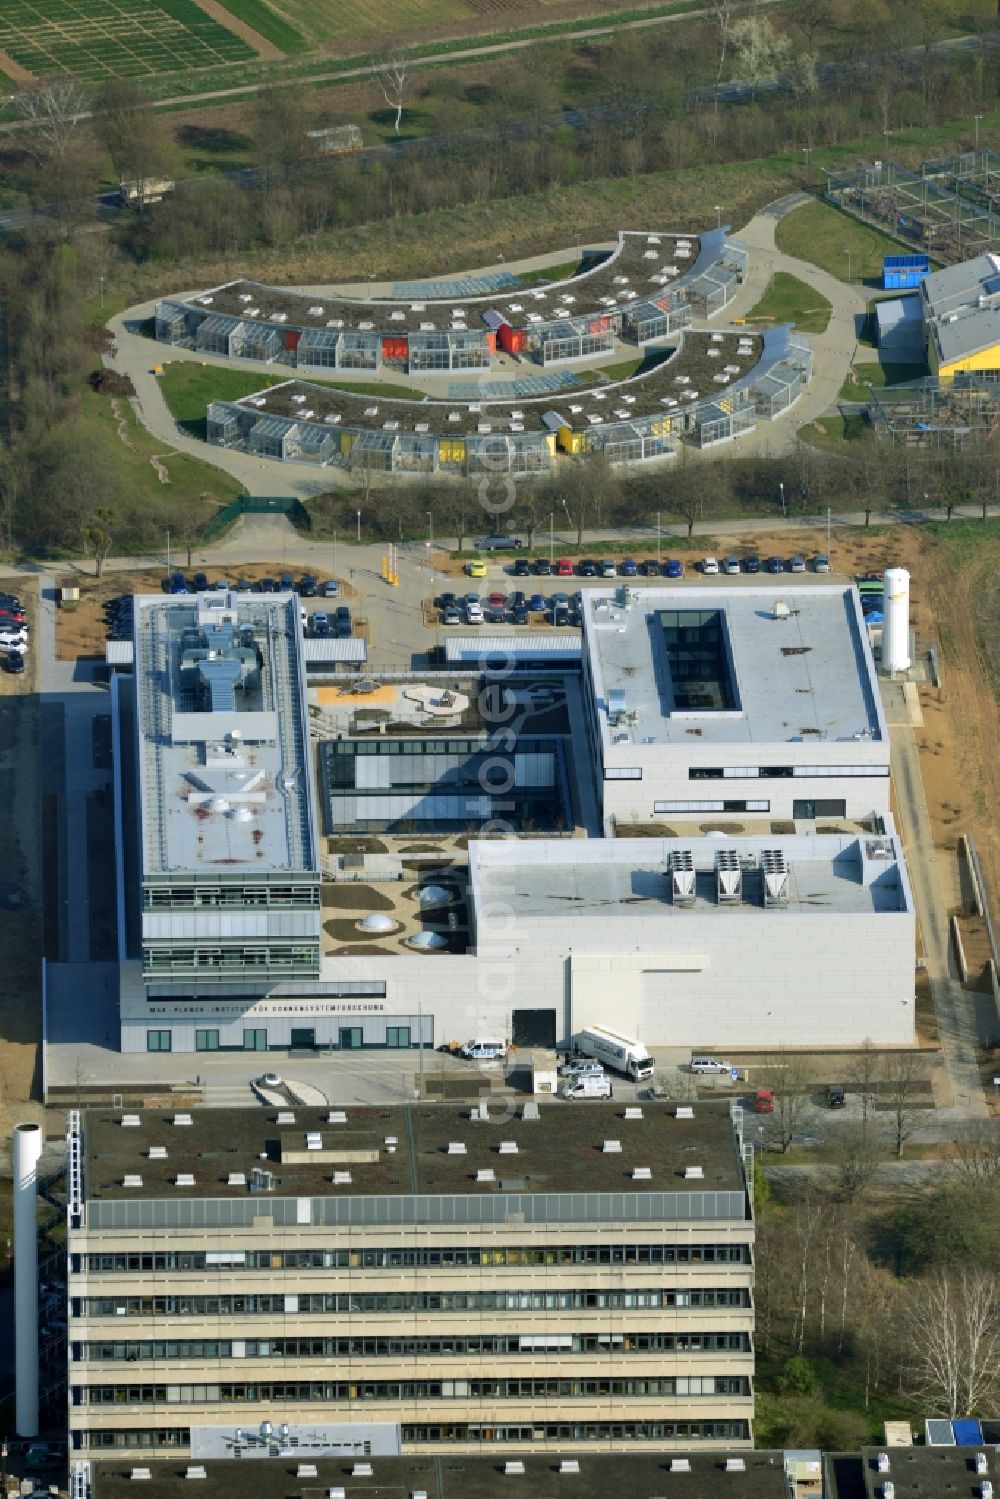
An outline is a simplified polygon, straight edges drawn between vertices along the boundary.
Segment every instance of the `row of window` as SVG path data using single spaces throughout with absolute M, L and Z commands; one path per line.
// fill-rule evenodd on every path
M 718 1444 L 750 1440 L 749 1422 L 744 1420 L 709 1421 L 591 1422 L 582 1423 L 560 1422 L 527 1425 L 433 1424 L 407 1424 L 402 1427 L 402 1441 L 408 1445 L 457 1442 L 510 1443 L 534 1442 L 571 1443 L 587 1441 L 651 1441 L 685 1440 Z M 75 1434 L 81 1446 L 91 1450 L 124 1449 L 180 1448 L 190 1445 L 190 1428 L 101 1429 Z M 357 1443 L 358 1452 L 367 1444 Z
M 207 1269 L 270 1269 L 349 1268 L 374 1269 L 588 1265 L 652 1265 L 682 1263 L 750 1264 L 749 1244 L 696 1244 L 530 1246 L 404 1249 L 352 1249 L 236 1250 L 199 1252 L 171 1251 L 148 1253 L 99 1253 L 86 1256 L 88 1273 L 144 1271 L 203 1271 Z M 74 1257 L 74 1271 L 80 1271 L 79 1257 Z
M 251 1295 L 171 1295 L 140 1297 L 98 1297 L 74 1300 L 74 1316 L 218 1316 L 260 1314 L 323 1313 L 395 1313 L 471 1311 L 604 1310 L 662 1309 L 692 1307 L 749 1307 L 751 1294 L 747 1288 L 682 1290 L 672 1288 L 628 1291 L 545 1290 L 420 1293 L 286 1293 Z
M 157 1340 L 111 1341 L 73 1344 L 80 1356 L 77 1361 L 114 1361 L 141 1362 L 179 1359 L 278 1358 L 358 1358 L 440 1356 L 490 1356 L 498 1354 L 576 1353 L 749 1352 L 749 1335 L 741 1332 L 642 1333 L 602 1334 L 529 1334 L 394 1338 L 327 1337 L 214 1340 Z
M 319 905 L 319 883 L 300 886 L 248 885 L 228 885 L 188 886 L 156 885 L 143 887 L 143 908 L 149 910 L 160 909 L 233 907 L 240 909 L 261 907 L 276 908 L 311 908 Z
M 865 777 L 885 778 L 889 773 L 888 766 L 866 765 L 775 765 L 771 766 L 738 766 L 716 767 L 697 766 L 689 767 L 688 780 L 721 779 Z
M 654 802 L 654 813 L 728 813 L 749 812 L 766 813 L 770 811 L 770 800 L 666 800 Z
M 228 1404 L 269 1401 L 334 1403 L 360 1400 L 392 1402 L 432 1399 L 506 1399 L 749 1396 L 751 1389 L 748 1376 L 690 1376 L 658 1378 L 602 1379 L 472 1379 L 409 1381 L 307 1381 L 89 1386 L 73 1386 L 73 1400 L 76 1405 Z

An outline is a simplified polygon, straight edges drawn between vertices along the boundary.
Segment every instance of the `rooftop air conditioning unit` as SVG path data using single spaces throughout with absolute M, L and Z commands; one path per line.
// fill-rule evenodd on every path
M 742 898 L 742 875 L 739 854 L 734 850 L 721 849 L 716 851 L 715 860 L 715 868 L 717 891 L 718 904 L 737 904 Z
M 672 904 L 682 906 L 692 906 L 695 902 L 695 888 L 696 876 L 692 851 L 688 849 L 674 849 L 669 853 L 668 865 L 671 881 Z
M 764 907 L 769 908 L 787 907 L 789 901 L 788 878 L 788 868 L 782 850 L 766 849 L 761 852 L 761 867 L 763 878 Z

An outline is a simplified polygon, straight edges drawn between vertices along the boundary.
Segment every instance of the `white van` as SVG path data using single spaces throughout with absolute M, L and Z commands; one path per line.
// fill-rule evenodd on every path
M 588 1074 L 572 1078 L 565 1084 L 561 1091 L 561 1096 L 568 1100 L 584 1098 L 611 1098 L 613 1094 L 613 1087 L 610 1079 L 605 1075 Z
M 732 1072 L 729 1063 L 710 1056 L 693 1056 L 690 1062 L 690 1072 L 695 1073 L 727 1073 Z
M 506 1044 L 502 1040 L 477 1038 L 469 1041 L 466 1045 L 461 1048 L 461 1055 L 467 1059 L 475 1061 L 491 1061 L 500 1060 L 506 1057 L 507 1051 Z

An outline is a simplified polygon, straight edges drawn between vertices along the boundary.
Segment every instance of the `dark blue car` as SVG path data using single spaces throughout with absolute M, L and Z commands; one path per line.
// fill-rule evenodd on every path
M 533 593 L 530 598 L 528 605 L 529 610 L 533 612 L 541 612 L 545 610 L 546 606 L 546 601 L 543 595 L 539 593 Z
M 638 575 L 638 569 L 637 564 L 634 559 L 626 558 L 620 564 L 620 575 L 628 577 L 634 577 Z
M 666 564 L 666 578 L 675 579 L 683 578 L 684 574 L 684 570 L 682 562 L 677 559 L 669 559 Z

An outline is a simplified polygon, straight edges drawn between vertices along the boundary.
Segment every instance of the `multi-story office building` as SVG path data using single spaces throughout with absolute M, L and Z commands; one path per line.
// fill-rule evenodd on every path
M 529 1102 L 494 1118 L 478 1117 L 485 1107 L 416 1104 L 383 1108 L 119 1113 L 97 1111 L 71 1116 L 69 1237 L 70 1423 L 73 1449 L 83 1456 L 107 1449 L 210 1457 L 242 1452 L 263 1421 L 278 1446 L 357 1456 L 490 1450 L 681 1449 L 694 1445 L 751 1445 L 753 1403 L 753 1221 L 738 1111 L 725 1104 L 537 1105 Z
M 747 822 L 865 819 L 889 810 L 889 741 L 858 593 L 851 585 L 787 581 L 687 589 L 612 587 L 585 589 L 583 596 L 583 683 L 592 753 L 607 825 L 620 832 L 623 824 L 709 817 Z

